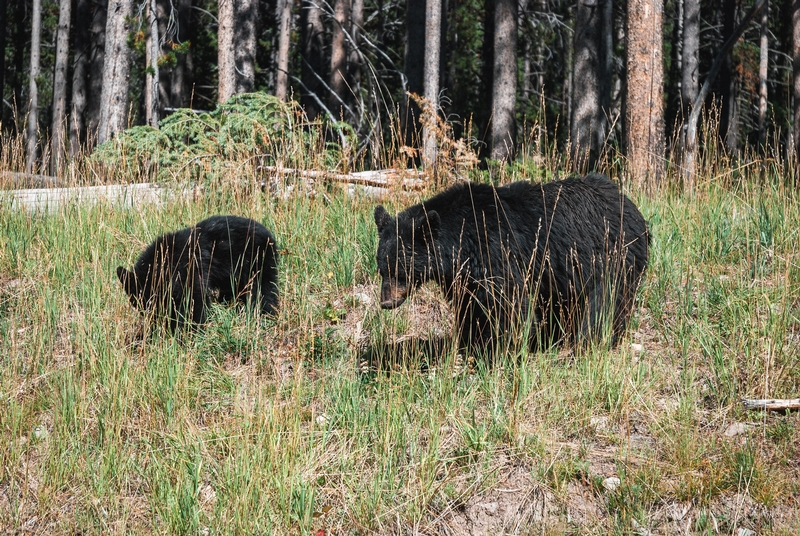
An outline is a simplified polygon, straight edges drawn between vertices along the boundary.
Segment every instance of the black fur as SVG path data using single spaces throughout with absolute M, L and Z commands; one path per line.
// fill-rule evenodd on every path
M 119 266 L 116 273 L 133 306 L 143 312 L 148 311 L 166 317 L 173 331 L 188 323 L 201 324 L 205 322 L 207 305 L 211 301 L 229 302 L 236 300 L 254 306 L 259 303 L 261 313 L 270 314 L 276 312 L 278 301 L 278 257 L 274 238 L 264 226 L 253 220 L 235 216 L 214 216 L 200 222 L 194 226 L 160 236 L 140 255 L 131 272 Z
M 600 339 L 607 324 L 612 329 L 612 344 L 624 333 L 633 308 L 636 292 L 647 265 L 649 236 L 644 218 L 634 204 L 606 176 L 596 174 L 542 184 L 519 182 L 500 187 L 462 182 L 420 204 L 412 206 L 392 218 L 381 205 L 375 208 L 375 219 L 380 235 L 376 261 L 382 278 L 381 304 L 385 309 L 399 306 L 414 287 L 430 279 L 438 283 L 456 310 L 460 342 L 464 346 L 493 344 L 496 334 L 506 334 L 511 327 L 520 327 L 522 319 L 531 318 L 531 347 L 538 347 L 566 341 L 581 342 Z

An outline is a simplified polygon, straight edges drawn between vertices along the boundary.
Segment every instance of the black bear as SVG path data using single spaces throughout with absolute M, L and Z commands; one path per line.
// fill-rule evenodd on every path
M 211 301 L 227 302 L 237 300 L 253 307 L 258 303 L 263 314 L 271 314 L 276 311 L 278 300 L 278 255 L 274 238 L 264 226 L 254 220 L 235 216 L 213 216 L 198 223 L 194 226 L 160 236 L 153 241 L 138 258 L 131 272 L 120 266 L 116 269 L 118 277 L 133 306 L 143 312 L 148 311 L 161 316 L 165 315 L 172 331 L 190 323 L 195 325 L 205 323 L 207 305 Z
M 377 206 L 373 215 L 380 235 L 376 261 L 382 278 L 381 307 L 389 309 L 401 305 L 413 288 L 431 279 L 439 284 L 455 310 L 460 344 L 464 347 L 494 345 L 496 335 L 506 335 L 512 327 L 530 326 L 529 338 L 531 349 L 565 342 L 581 344 L 610 334 L 613 345 L 625 330 L 633 308 L 635 296 L 648 261 L 649 236 L 645 220 L 635 205 L 604 175 L 596 174 L 540 184 L 521 181 L 500 187 L 462 182 L 392 218 L 382 206 Z

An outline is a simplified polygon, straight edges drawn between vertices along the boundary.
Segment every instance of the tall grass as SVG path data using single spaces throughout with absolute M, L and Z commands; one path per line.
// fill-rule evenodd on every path
M 231 159 L 231 167 L 192 199 L 178 199 L 159 207 L 69 206 L 49 215 L 0 210 L 0 528 L 41 533 L 276 534 L 325 534 L 532 533 L 630 533 L 644 527 L 655 532 L 734 533 L 741 526 L 766 534 L 798 531 L 797 416 L 745 415 L 739 397 L 795 397 L 800 393 L 798 236 L 800 205 L 779 164 L 715 167 L 710 161 L 694 197 L 668 189 L 648 199 L 633 192 L 653 235 L 651 261 L 628 336 L 617 349 L 553 350 L 464 365 L 450 348 L 432 367 L 417 367 L 417 352 L 389 374 L 363 374 L 359 366 L 365 343 L 452 333 L 439 290 L 425 286 L 400 310 L 378 310 L 373 199 L 349 196 L 335 185 L 315 185 L 316 195 L 274 196 L 256 186 L 251 165 Z M 275 232 L 281 251 L 281 312 L 273 319 L 250 317 L 241 308 L 214 306 L 207 327 L 178 339 L 133 312 L 113 272 L 118 264 L 129 265 L 153 237 L 219 213 L 253 217 Z M 549 178 L 565 164 L 545 148 L 502 170 L 496 179 Z M 3 170 L 14 168 L 15 140 L 3 142 Z M 396 193 L 384 203 L 397 210 L 419 199 Z M 734 421 L 746 425 L 739 435 L 724 435 Z M 487 175 L 467 170 L 478 181 Z

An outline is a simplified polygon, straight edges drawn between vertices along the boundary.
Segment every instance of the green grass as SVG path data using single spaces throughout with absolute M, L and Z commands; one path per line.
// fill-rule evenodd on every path
M 256 190 L 207 189 L 197 200 L 126 210 L 109 206 L 71 206 L 51 215 L 32 215 L 0 208 L 0 527 L 44 533 L 271 534 L 429 534 L 445 529 L 476 533 L 635 533 L 638 526 L 657 532 L 731 533 L 741 526 L 762 533 L 796 533 L 800 474 L 797 417 L 743 413 L 740 397 L 796 397 L 800 391 L 800 270 L 798 266 L 800 209 L 795 192 L 771 185 L 726 187 L 711 184 L 692 197 L 665 193 L 637 200 L 650 223 L 653 242 L 651 262 L 628 337 L 613 351 L 596 348 L 574 355 L 565 350 L 515 356 L 465 367 L 452 352 L 423 372 L 412 357 L 390 374 L 360 374 L 356 324 L 374 341 L 388 341 L 405 333 L 424 336 L 436 327 L 425 311 L 439 306 L 440 292 L 427 287 L 399 311 L 378 310 L 373 200 L 348 197 L 335 187 L 313 198 L 302 196 L 283 201 Z M 214 307 L 207 328 L 178 340 L 157 327 L 149 326 L 131 309 L 113 272 L 118 263 L 129 266 L 144 246 L 157 235 L 222 212 L 253 217 L 274 231 L 282 250 L 280 315 L 274 319 L 252 318 L 238 308 Z M 730 438 L 723 433 L 731 422 L 747 423 L 747 432 Z M 399 196 L 386 204 L 395 209 L 413 201 Z M 617 476 L 621 485 L 610 491 L 603 482 Z

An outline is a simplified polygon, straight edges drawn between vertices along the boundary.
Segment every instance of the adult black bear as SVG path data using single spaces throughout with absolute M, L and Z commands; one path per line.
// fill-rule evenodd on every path
M 165 316 L 172 330 L 183 327 L 187 323 L 198 324 L 205 323 L 207 304 L 212 300 L 223 302 L 237 300 L 253 307 L 259 302 L 261 313 L 271 314 L 276 311 L 278 300 L 278 256 L 274 238 L 264 226 L 253 220 L 235 216 L 214 216 L 200 222 L 194 226 L 160 236 L 140 255 L 131 272 L 120 266 L 116 269 L 118 277 L 135 308 Z
M 411 289 L 430 279 L 438 283 L 455 309 L 461 346 L 494 344 L 495 336 L 507 334 L 510 329 L 524 327 L 527 318 L 532 322 L 529 337 L 532 349 L 563 342 L 578 343 L 599 339 L 610 330 L 613 345 L 626 328 L 647 262 L 649 239 L 646 223 L 636 206 L 606 176 L 597 174 L 541 184 L 518 182 L 500 187 L 462 182 L 420 204 L 412 206 L 392 218 L 381 205 L 375 208 L 374 216 L 380 235 L 376 261 L 382 278 L 381 307 L 394 308 L 402 304 Z

